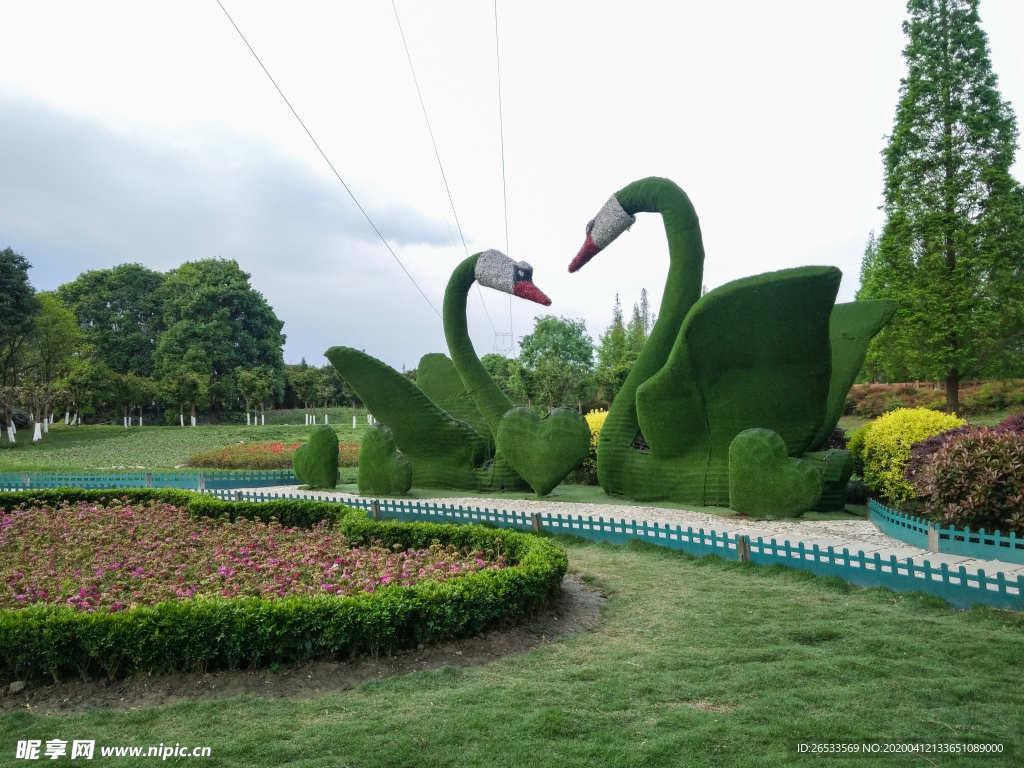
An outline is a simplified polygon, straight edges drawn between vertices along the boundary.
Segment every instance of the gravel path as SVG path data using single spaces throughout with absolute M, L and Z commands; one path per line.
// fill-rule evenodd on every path
M 717 530 L 753 529 L 772 532 L 778 540 L 805 541 L 820 539 L 837 539 L 861 543 L 872 548 L 906 548 L 906 544 L 881 533 L 875 525 L 867 520 L 765 521 L 746 518 L 730 518 L 699 512 L 632 505 L 595 504 L 523 499 L 496 499 L 492 497 L 443 497 L 415 500 L 454 506 L 500 508 L 528 512 L 548 512 L 574 516 L 611 518 L 655 522 Z M 276 494 L 308 495 L 341 500 L 360 498 L 355 494 L 321 491 L 315 492 L 299 491 L 297 486 L 276 486 L 264 488 L 242 490 Z

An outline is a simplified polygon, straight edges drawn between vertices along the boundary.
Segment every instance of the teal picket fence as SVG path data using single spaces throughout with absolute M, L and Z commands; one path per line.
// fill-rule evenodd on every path
M 0 490 L 22 490 L 63 487 L 73 487 L 89 489 L 128 488 L 174 488 L 190 490 L 211 490 L 231 488 L 252 488 L 282 485 L 296 485 L 299 481 L 290 470 L 232 471 L 221 470 L 205 471 L 189 471 L 146 472 L 142 471 L 124 472 L 42 473 L 0 473 Z
M 783 565 L 825 576 L 835 576 L 861 587 L 883 587 L 896 591 L 919 591 L 936 595 L 962 610 L 978 604 L 1024 611 L 1024 575 L 1010 580 L 1001 573 L 987 574 L 982 570 L 969 572 L 963 567 L 953 571 L 944 563 L 934 568 L 925 557 L 900 559 L 844 549 L 840 552 L 787 541 L 753 539 L 732 533 L 624 519 L 583 517 L 542 512 L 534 513 L 411 501 L 354 499 L 339 500 L 315 494 L 265 494 L 257 492 L 212 490 L 207 492 L 222 500 L 263 502 L 281 499 L 298 499 L 337 503 L 367 511 L 367 515 L 402 521 L 453 523 L 488 523 L 494 527 L 572 535 L 590 540 L 620 545 L 632 540 L 640 540 L 699 556 L 716 555 L 729 559 L 747 560 L 758 565 Z
M 874 500 L 869 501 L 870 518 L 883 533 L 918 548 L 953 555 L 1018 564 L 1024 564 L 1024 539 L 1013 533 L 1006 535 L 997 532 L 973 531 L 969 528 L 959 529 L 952 526 L 944 527 L 918 517 L 907 515 L 891 509 Z M 929 534 L 933 538 L 929 547 Z

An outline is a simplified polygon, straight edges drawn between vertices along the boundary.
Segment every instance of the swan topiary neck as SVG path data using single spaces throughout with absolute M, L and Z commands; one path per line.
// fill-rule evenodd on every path
M 636 389 L 660 370 L 668 358 L 683 321 L 693 304 L 700 298 L 703 278 L 704 250 L 698 216 L 686 193 L 672 181 L 658 177 L 650 177 L 631 183 L 614 194 L 623 209 L 630 215 L 646 212 L 661 213 L 668 241 L 670 265 L 657 321 L 641 353 L 613 403 L 599 437 L 598 460 L 598 475 L 605 492 L 622 494 L 624 490 L 623 477 L 630 448 L 639 429 L 636 401 Z
M 453 272 L 446 289 L 443 306 L 443 319 L 445 335 L 452 361 L 462 380 L 467 393 L 476 404 L 492 433 L 496 433 L 498 425 L 503 415 L 515 407 L 488 375 L 477 355 L 470 339 L 466 317 L 467 299 L 470 289 L 476 278 L 475 270 L 480 253 L 463 260 Z

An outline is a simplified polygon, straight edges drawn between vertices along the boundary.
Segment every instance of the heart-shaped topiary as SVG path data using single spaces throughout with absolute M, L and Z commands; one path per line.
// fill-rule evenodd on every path
M 358 489 L 360 494 L 393 496 L 406 494 L 412 483 L 412 467 L 407 457 L 397 452 L 395 439 L 390 429 L 386 425 L 376 424 L 365 431 L 360 445 L 358 479 Z
M 338 465 L 339 445 L 337 435 L 329 425 L 323 425 L 313 428 L 307 441 L 293 453 L 293 472 L 299 480 L 310 488 L 335 488 L 338 481 Z
M 820 471 L 812 463 L 789 457 L 785 442 L 779 434 L 767 429 L 756 428 L 743 431 L 732 440 L 729 450 L 729 494 L 730 508 L 736 511 L 761 516 L 796 516 L 811 509 L 822 495 L 823 481 Z
M 543 420 L 531 410 L 520 407 L 507 412 L 501 419 L 496 436 L 497 450 L 514 470 L 540 495 L 546 495 L 588 455 L 590 446 L 590 430 L 585 419 L 573 409 L 555 408 Z

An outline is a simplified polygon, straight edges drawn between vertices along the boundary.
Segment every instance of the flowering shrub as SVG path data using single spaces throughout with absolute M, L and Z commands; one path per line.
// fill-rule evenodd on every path
M 186 464 L 191 467 L 201 468 L 261 470 L 266 469 L 291 469 L 294 451 L 303 443 L 269 442 L 271 443 L 239 443 L 204 453 L 194 454 Z M 339 467 L 358 467 L 359 443 L 339 444 Z
M 377 521 L 344 505 L 291 499 L 260 503 L 221 501 L 204 494 L 170 489 L 131 489 L 118 494 L 125 503 L 161 502 L 186 508 L 193 519 L 260 520 L 270 525 L 275 516 L 286 524 L 312 527 L 326 519 L 347 538 L 348 545 L 366 550 L 374 547 L 401 551 L 429 549 L 434 543 L 475 551 L 500 550 L 508 567 L 489 567 L 441 582 L 425 578 L 410 587 L 392 583 L 342 596 L 321 592 L 275 598 L 210 596 L 177 599 L 115 611 L 82 611 L 65 604 L 36 603 L 17 609 L 0 608 L 0 681 L 86 677 L 98 673 L 110 677 L 291 663 L 317 658 L 343 658 L 468 636 L 533 613 L 553 595 L 568 568 L 566 552 L 548 540 L 515 531 L 499 531 L 481 526 Z M 9 513 L 44 502 L 52 505 L 106 502 L 109 491 L 63 488 L 0 493 L 0 508 Z
M 928 457 L 913 478 L 915 488 L 922 498 L 925 514 L 945 524 L 963 528 L 1024 532 L 1024 435 L 1007 430 L 978 428 L 948 438 Z
M 159 501 L 134 505 L 113 500 L 104 505 L 83 503 L 54 506 L 20 506 L 0 516 L 0 608 L 23 608 L 31 604 L 66 605 L 83 612 L 115 612 L 182 598 L 205 597 L 254 597 L 274 599 L 300 595 L 367 593 L 387 584 L 410 586 L 422 581 L 443 582 L 454 577 L 504 567 L 504 558 L 481 550 L 460 552 L 453 546 L 442 547 L 436 540 L 427 548 L 402 550 L 397 543 L 390 551 L 376 543 L 364 548 L 349 548 L 347 536 L 323 522 L 311 529 L 284 528 L 278 522 L 194 518 L 178 507 Z
M 873 423 L 863 436 L 863 475 L 866 484 L 893 502 L 899 503 L 915 495 L 914 487 L 904 479 L 904 473 L 910 457 L 912 443 L 965 424 L 964 420 L 957 417 L 923 408 L 915 409 L 898 409 L 882 416 Z
M 359 457 L 360 443 L 339 443 L 339 467 L 348 468 L 358 467 Z

